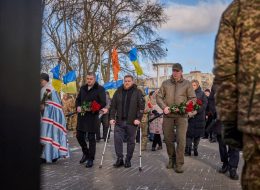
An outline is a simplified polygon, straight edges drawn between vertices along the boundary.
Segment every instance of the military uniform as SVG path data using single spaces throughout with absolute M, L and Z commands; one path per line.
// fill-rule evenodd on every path
M 71 129 L 74 133 L 75 134 L 76 133 L 77 121 L 77 116 L 79 115 L 75 114 L 71 116 Z M 74 97 L 72 96 L 71 95 L 72 102 L 71 107 L 72 105 L 72 112 L 75 112 L 76 110 L 75 102 L 76 104 L 75 100 L 76 101 Z
M 65 115 L 66 116 L 66 115 L 75 111 L 75 100 L 72 99 L 74 98 L 69 97 L 66 99 L 62 99 L 63 109 L 63 111 Z M 72 123 L 73 119 L 71 118 L 74 116 L 68 116 L 70 117 L 66 117 L 66 123 L 68 131 L 69 130 L 73 130 L 73 126 Z
M 141 149 L 142 151 L 146 150 L 148 139 L 148 114 L 150 110 L 149 111 L 148 102 L 148 97 L 146 96 L 144 97 L 145 103 L 145 108 L 143 116 L 141 122 L 140 126 L 141 128 L 142 134 L 141 141 L 142 139 L 141 145 Z
M 216 39 L 214 73 L 215 77 L 214 82 L 216 86 L 216 102 L 218 117 L 223 122 L 224 138 L 227 144 L 234 146 L 241 147 L 241 140 L 239 131 L 243 133 L 243 154 L 245 162 L 242 174 L 242 185 L 243 189 L 260 189 L 260 173 L 259 169 L 260 163 L 260 77 L 260 0 L 234 0 L 223 14 L 221 20 L 218 34 Z
M 182 168 L 184 161 L 184 153 L 186 142 L 186 133 L 188 125 L 187 115 L 180 115 L 171 113 L 164 116 L 163 121 L 163 129 L 165 141 L 169 158 L 169 163 L 167 168 L 172 168 L 176 164 L 176 168 Z M 156 97 L 157 103 L 163 111 L 167 106 L 169 107 L 174 104 L 178 105 L 185 101 L 189 100 L 196 101 L 195 91 L 193 90 L 191 82 L 182 78 L 178 81 L 175 81 L 173 77 L 163 82 Z M 175 140 L 177 140 L 177 146 L 175 151 Z M 174 126 L 176 126 L 176 133 L 174 127 Z M 174 138 L 176 134 L 177 139 Z

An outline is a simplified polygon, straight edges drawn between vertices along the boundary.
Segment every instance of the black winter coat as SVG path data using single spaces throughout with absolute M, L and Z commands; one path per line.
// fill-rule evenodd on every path
M 116 120 L 117 125 L 121 125 L 123 116 L 127 116 L 126 121 L 128 125 L 134 125 L 133 123 L 135 119 L 138 119 L 140 121 L 142 120 L 145 104 L 142 92 L 138 89 L 136 85 L 134 84 L 131 90 L 131 97 L 130 99 L 129 109 L 123 109 L 123 90 L 124 92 L 123 86 L 119 87 L 115 93 L 112 100 L 110 110 L 110 119 Z M 123 113 L 123 110 L 127 111 L 129 113 Z
M 202 137 L 204 134 L 204 130 L 206 122 L 205 119 L 205 112 L 207 105 L 208 101 L 206 96 L 204 92 L 200 89 L 202 88 L 200 86 L 199 88 L 195 90 L 196 96 L 198 100 L 199 98 L 202 102 L 202 105 L 199 110 L 198 110 L 196 115 L 193 117 L 188 119 L 188 125 L 187 136 L 190 137 Z
M 222 126 L 221 121 L 217 119 L 216 107 L 215 102 L 215 98 L 216 86 L 213 84 L 209 98 L 209 103 L 208 101 L 209 106 L 209 110 L 213 116 L 213 120 L 212 121 L 210 125 L 209 123 L 209 127 L 211 131 L 218 135 L 221 135 Z
M 105 107 L 106 105 L 106 98 L 105 89 L 96 82 L 93 87 L 89 90 L 87 85 L 82 86 L 76 99 L 76 107 L 80 106 L 82 105 L 84 101 L 91 102 L 95 100 L 95 101 L 101 105 L 101 109 Z M 97 132 L 98 130 L 99 121 L 98 116 L 99 112 L 98 111 L 94 113 L 90 112 L 87 112 L 82 116 L 79 112 L 78 117 L 77 130 L 79 130 L 85 132 Z

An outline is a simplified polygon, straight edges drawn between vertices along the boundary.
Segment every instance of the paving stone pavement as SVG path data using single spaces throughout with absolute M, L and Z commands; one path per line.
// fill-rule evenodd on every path
M 151 143 L 148 144 L 148 150 L 143 152 L 142 153 L 142 172 L 139 171 L 139 144 L 136 145 L 131 168 L 113 168 L 113 164 L 116 158 L 115 156 L 114 149 L 113 140 L 111 139 L 107 146 L 106 152 L 104 158 L 103 167 L 99 168 L 104 142 L 97 143 L 96 157 L 93 168 L 85 168 L 85 164 L 79 164 L 79 161 L 82 155 L 81 150 L 77 142 L 76 138 L 70 135 L 69 139 L 70 147 L 70 158 L 66 159 L 61 159 L 53 164 L 42 164 L 41 185 L 42 190 L 129 190 L 237 190 L 241 189 L 240 182 L 229 179 L 228 174 L 218 174 L 217 169 L 221 164 L 218 151 L 218 143 L 211 143 L 206 140 L 202 139 L 199 146 L 199 157 L 185 157 L 184 173 L 180 174 L 175 173 L 172 169 L 166 169 L 165 165 L 168 161 L 165 144 L 163 144 L 163 150 L 151 151 Z M 240 158 L 238 173 L 241 174 L 243 162 L 241 155 Z M 126 147 L 124 147 L 124 151 L 126 152 Z

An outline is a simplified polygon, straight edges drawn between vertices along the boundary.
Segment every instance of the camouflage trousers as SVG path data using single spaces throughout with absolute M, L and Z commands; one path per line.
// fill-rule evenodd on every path
M 142 135 L 141 140 L 142 140 L 141 144 L 141 148 L 142 152 L 144 150 L 146 150 L 148 139 L 148 126 L 147 122 L 141 122 L 140 126 L 141 128 Z
M 66 121 L 67 129 L 71 131 L 76 131 L 77 121 L 77 114 L 74 115 L 69 117 L 66 117 Z
M 244 164 L 243 168 L 241 181 L 243 190 L 259 190 L 260 188 L 260 137 L 246 134 L 244 134 L 243 139 L 243 150 Z

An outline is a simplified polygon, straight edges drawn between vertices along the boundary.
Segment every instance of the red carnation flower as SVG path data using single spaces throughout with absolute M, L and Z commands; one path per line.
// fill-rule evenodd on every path
M 185 111 L 188 112 L 192 112 L 194 108 L 193 103 L 191 100 L 186 106 L 186 107 Z
M 199 99 L 197 99 L 196 103 L 201 106 L 202 105 L 202 101 Z
M 93 113 L 99 111 L 101 107 L 101 105 L 94 100 L 91 105 L 91 109 Z
M 151 108 L 153 107 L 151 103 L 149 101 L 148 103 L 148 107 Z

